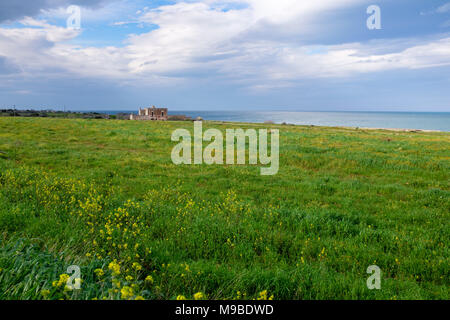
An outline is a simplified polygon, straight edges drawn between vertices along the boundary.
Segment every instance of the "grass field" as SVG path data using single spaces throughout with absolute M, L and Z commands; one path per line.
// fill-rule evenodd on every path
M 260 166 L 174 165 L 171 160 L 171 133 L 178 128 L 193 129 L 193 122 L 136 122 L 126 121 L 24 118 L 0 118 L 0 299 L 335 299 L 449 299 L 450 231 L 450 133 L 420 133 L 292 126 L 204 123 L 204 128 L 278 128 L 280 132 L 280 168 L 277 176 L 260 176 Z M 368 290 L 366 268 L 375 264 L 382 269 L 382 290 Z M 65 286 L 69 265 L 81 266 L 81 290 L 71 290 Z

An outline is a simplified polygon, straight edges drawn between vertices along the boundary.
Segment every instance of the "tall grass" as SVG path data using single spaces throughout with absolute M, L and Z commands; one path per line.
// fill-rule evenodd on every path
M 280 172 L 274 177 L 260 177 L 258 166 L 174 166 L 170 158 L 172 131 L 180 126 L 192 130 L 192 124 L 184 122 L 142 122 L 62 119 L 5 119 L 0 119 L 0 230 L 0 299 L 168 299 L 201 297 L 217 299 L 448 299 L 449 270 L 450 206 L 449 178 L 450 136 L 446 133 L 409 133 L 268 125 L 280 129 Z M 79 265 L 81 269 L 82 290 L 69 290 L 63 281 L 69 265 Z M 382 289 L 373 291 L 366 289 L 367 267 L 374 264 L 382 269 Z M 256 127 L 252 124 L 222 124 L 206 122 L 204 128 Z

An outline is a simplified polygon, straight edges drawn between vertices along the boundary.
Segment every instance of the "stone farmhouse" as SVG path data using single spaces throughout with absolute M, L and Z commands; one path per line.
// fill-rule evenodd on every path
M 147 108 L 141 109 L 140 107 L 138 115 L 132 114 L 130 116 L 130 120 L 147 120 L 152 121 L 150 120 L 167 121 L 168 119 L 168 109 L 166 108 L 157 108 L 154 106 L 150 107 L 152 108 Z

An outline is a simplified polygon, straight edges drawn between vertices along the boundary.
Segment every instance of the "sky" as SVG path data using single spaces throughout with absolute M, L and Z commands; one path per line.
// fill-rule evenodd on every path
M 395 111 L 450 112 L 450 0 L 214 0 L 156 1 L 134 0 L 41 0 L 28 1 L 0 0 L 0 108 L 45 108 L 73 110 L 136 110 L 140 107 L 155 105 L 173 110 L 272 110 L 295 111 Z M 373 15 L 366 10 L 374 4 L 380 8 L 381 29 L 368 29 L 367 20 Z M 74 28 L 78 19 L 70 19 L 74 11 L 68 10 L 71 5 L 80 8 L 80 28 Z

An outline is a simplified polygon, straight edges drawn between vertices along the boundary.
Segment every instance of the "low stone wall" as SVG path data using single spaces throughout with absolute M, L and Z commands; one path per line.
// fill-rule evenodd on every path
M 163 117 L 159 116 L 153 116 L 153 117 L 149 115 L 136 115 L 132 114 L 131 116 L 130 114 L 130 120 L 150 121 L 166 121 L 168 120 L 166 116 Z
M 169 121 L 192 121 L 192 118 L 184 115 L 169 115 L 168 118 Z

